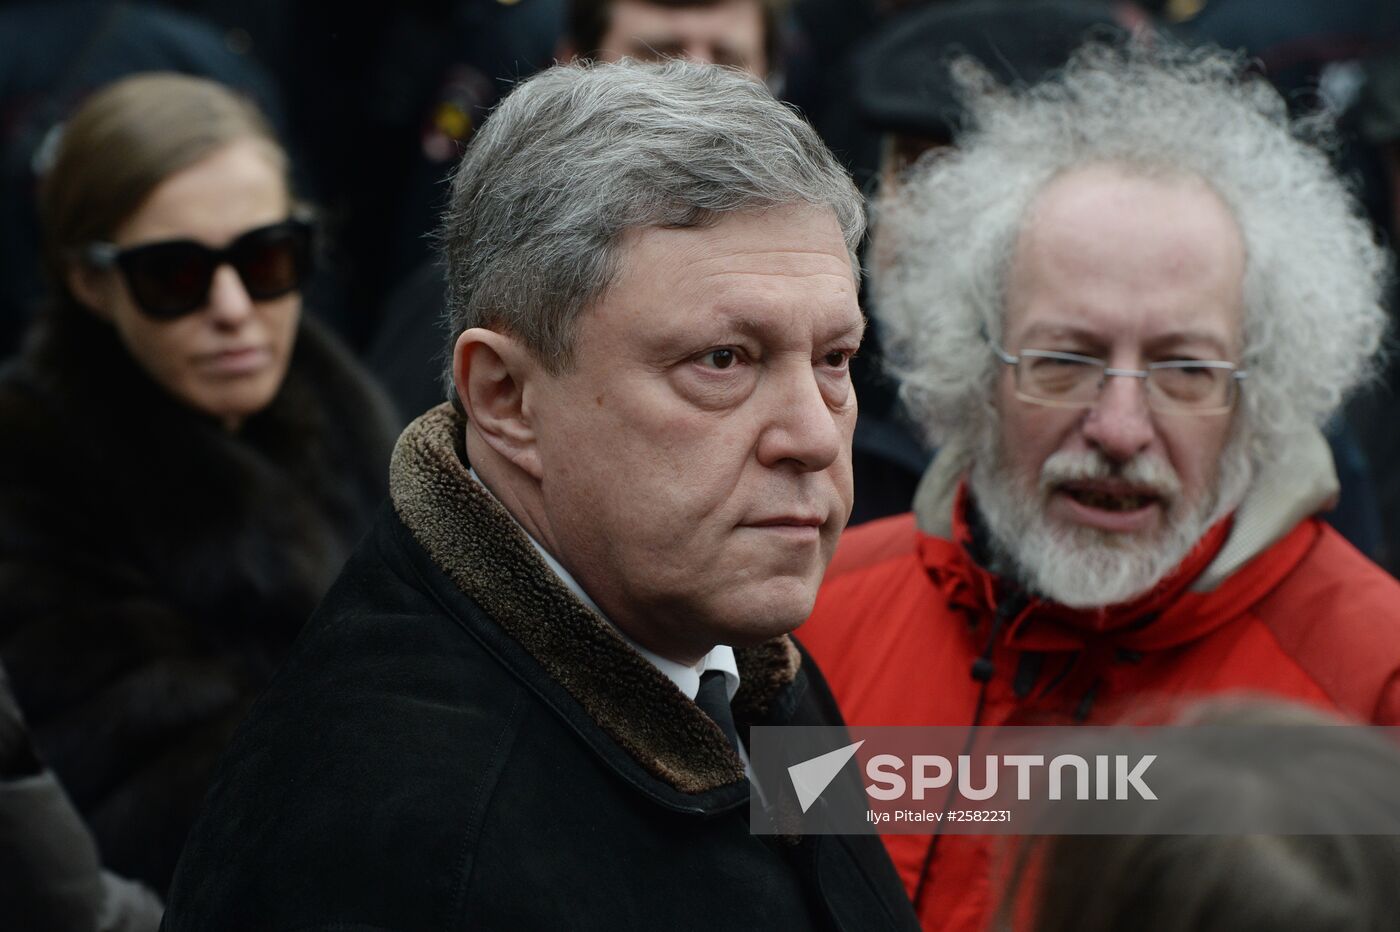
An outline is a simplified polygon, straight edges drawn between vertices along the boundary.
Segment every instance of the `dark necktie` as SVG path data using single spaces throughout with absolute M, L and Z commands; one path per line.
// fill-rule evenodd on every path
M 724 672 L 717 670 L 709 670 L 701 675 L 699 688 L 694 702 L 716 723 L 727 738 L 737 754 L 740 754 L 740 743 L 730 704 Z

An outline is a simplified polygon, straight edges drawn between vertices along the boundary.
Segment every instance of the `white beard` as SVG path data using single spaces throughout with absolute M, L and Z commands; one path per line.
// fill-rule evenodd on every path
M 989 533 L 994 570 L 1013 576 L 1035 594 L 1072 608 L 1097 608 L 1127 602 L 1148 592 L 1178 566 L 1210 527 L 1237 507 L 1253 477 L 1244 431 L 1235 430 L 1223 453 L 1213 490 L 1196 503 L 1183 498 L 1179 480 L 1169 464 L 1157 456 L 1141 457 L 1120 465 L 1097 453 L 1055 453 L 1043 463 L 1037 489 L 1029 493 L 1019 488 L 1002 450 L 996 423 L 984 429 L 969 480 L 978 510 Z M 1161 528 L 1150 534 L 1117 533 L 1052 521 L 1045 516 L 1053 489 L 1065 481 L 1113 477 L 1155 490 L 1165 511 Z

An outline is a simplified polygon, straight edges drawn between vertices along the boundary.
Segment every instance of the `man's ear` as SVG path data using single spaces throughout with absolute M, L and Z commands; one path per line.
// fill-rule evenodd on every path
M 106 320 L 111 320 L 109 287 L 117 283 L 104 280 L 102 271 L 81 263 L 70 263 L 66 269 L 66 283 L 73 297 L 99 317 Z
M 547 376 L 523 344 L 510 335 L 484 328 L 470 328 L 458 337 L 453 350 L 453 376 L 458 398 L 470 423 L 481 437 L 495 452 L 538 480 L 542 475 L 530 402 L 538 380 Z

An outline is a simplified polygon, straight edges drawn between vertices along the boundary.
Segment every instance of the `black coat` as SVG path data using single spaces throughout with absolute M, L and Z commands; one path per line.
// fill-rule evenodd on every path
M 396 449 L 390 477 L 394 509 L 386 508 L 301 636 L 292 656 L 236 736 L 179 864 L 163 928 L 170 932 L 246 929 L 543 929 L 917 929 L 905 895 L 876 836 L 770 839 L 750 834 L 744 767 L 713 721 L 566 589 L 501 507 L 465 472 L 461 420 L 444 404 L 408 427 Z M 743 683 L 732 705 L 742 734 L 750 724 L 828 724 L 839 720 L 826 685 L 786 636 L 736 653 Z
M 4 670 L 0 667 L 0 912 L 5 928 L 35 932 L 154 932 L 162 918 L 163 904 L 148 888 L 102 870 L 95 840 L 53 774 L 39 763 Z
M 220 752 L 330 583 L 385 494 L 392 419 L 382 395 L 343 351 L 309 321 L 302 325 L 286 380 L 274 401 L 231 435 L 214 420 L 180 404 L 144 375 L 108 325 L 82 311 L 53 311 L 23 358 L 0 379 L 0 652 L 39 748 L 94 831 L 106 867 L 164 890 Z

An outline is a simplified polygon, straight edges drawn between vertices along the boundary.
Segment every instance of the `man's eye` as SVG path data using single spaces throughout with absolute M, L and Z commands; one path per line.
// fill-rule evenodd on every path
M 1051 369 L 1057 368 L 1062 369 L 1069 369 L 1077 367 L 1092 367 L 1096 365 L 1091 359 L 1069 359 L 1053 357 L 1029 357 L 1034 360 L 1033 365 L 1038 368 Z
M 1056 372 L 1061 373 L 1082 371 L 1094 368 L 1093 364 L 1082 360 L 1065 359 L 1050 357 L 1027 357 L 1024 357 L 1027 368 L 1035 372 Z
M 848 366 L 853 354 L 843 350 L 829 351 L 823 358 L 824 363 L 831 368 L 839 369 L 843 369 Z
M 738 358 L 734 348 L 721 348 L 707 352 L 700 358 L 703 363 L 714 369 L 722 370 L 731 368 Z

